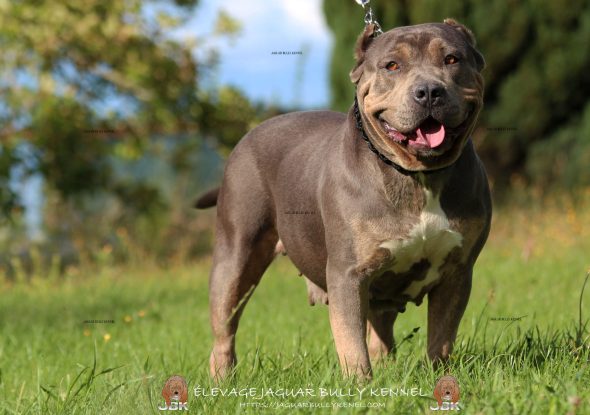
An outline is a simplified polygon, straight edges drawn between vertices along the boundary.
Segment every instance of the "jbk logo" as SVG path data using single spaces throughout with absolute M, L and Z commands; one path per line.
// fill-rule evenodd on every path
M 433 411 L 439 411 L 437 410 L 446 411 L 460 411 L 459 403 L 455 403 L 443 401 L 441 405 L 438 405 L 434 407 L 432 405 L 429 409 Z
M 173 401 L 169 404 L 162 404 L 163 406 L 158 405 L 158 409 L 164 411 L 164 410 L 168 411 L 187 410 L 188 410 L 187 402 L 183 403 Z
M 184 378 L 175 374 L 167 380 L 161 394 L 166 402 L 158 406 L 158 409 L 164 411 L 188 411 L 188 389 L 187 384 Z
M 430 407 L 431 410 L 436 411 L 440 410 L 443 411 L 460 411 L 459 402 L 460 393 L 458 381 L 452 376 L 443 376 L 438 380 L 433 394 L 435 399 L 437 400 L 437 407 Z

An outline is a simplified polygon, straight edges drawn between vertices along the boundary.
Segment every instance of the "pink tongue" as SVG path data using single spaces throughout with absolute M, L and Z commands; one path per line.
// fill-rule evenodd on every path
M 445 136 L 445 130 L 443 125 L 433 120 L 429 120 L 422 124 L 416 131 L 417 139 L 416 141 L 426 144 L 427 143 L 430 148 L 435 148 L 439 146 L 443 143 Z

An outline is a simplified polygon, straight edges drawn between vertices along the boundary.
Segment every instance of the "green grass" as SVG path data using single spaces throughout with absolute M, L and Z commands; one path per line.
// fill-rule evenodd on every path
M 0 295 L 0 413 L 157 414 L 162 386 L 168 377 L 178 373 L 186 378 L 190 388 L 189 401 L 190 414 L 255 413 L 431 413 L 433 386 L 442 372 L 433 372 L 425 357 L 426 307 L 409 306 L 396 322 L 395 333 L 399 347 L 396 357 L 375 368 L 374 380 L 361 386 L 341 378 L 330 332 L 326 307 L 308 307 L 304 282 L 285 257 L 272 265 L 247 307 L 238 332 L 237 348 L 239 362 L 235 378 L 219 386 L 223 390 L 254 388 L 257 395 L 266 390 L 310 388 L 317 396 L 322 388 L 343 391 L 367 388 L 361 399 L 356 392 L 353 397 L 269 397 L 264 398 L 193 396 L 193 388 L 200 387 L 209 395 L 214 387 L 207 375 L 207 364 L 211 341 L 207 307 L 207 284 L 208 262 L 164 270 L 148 266 L 108 267 L 95 273 L 84 269 L 61 281 L 36 279 L 27 283 L 3 284 Z M 590 239 L 583 227 L 589 216 L 542 212 L 555 220 L 525 212 L 500 213 L 492 237 L 477 266 L 471 299 L 459 331 L 450 371 L 460 382 L 462 413 L 480 414 L 590 414 L 590 344 L 588 326 L 579 328 L 579 300 L 585 274 L 589 265 Z M 419 388 L 425 396 L 368 396 L 371 389 Z M 588 288 L 585 296 L 584 319 L 590 317 Z M 83 324 L 83 320 L 115 320 L 106 324 Z M 316 409 L 288 407 L 288 405 L 325 405 Z M 507 322 L 497 318 L 523 318 Z

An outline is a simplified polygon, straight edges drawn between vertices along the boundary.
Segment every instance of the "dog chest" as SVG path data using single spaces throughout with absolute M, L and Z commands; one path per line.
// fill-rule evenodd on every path
M 400 294 L 412 300 L 420 297 L 424 288 L 436 282 L 440 277 L 440 269 L 449 253 L 455 248 L 462 245 L 463 238 L 461 234 L 451 229 L 448 219 L 440 204 L 439 196 L 433 194 L 431 190 L 425 189 L 426 202 L 418 221 L 405 238 L 388 240 L 379 245 L 389 250 L 391 254 L 392 262 L 384 277 L 391 278 L 402 275 L 409 277 L 409 284 L 405 284 L 404 290 Z M 422 272 L 412 272 L 418 269 Z

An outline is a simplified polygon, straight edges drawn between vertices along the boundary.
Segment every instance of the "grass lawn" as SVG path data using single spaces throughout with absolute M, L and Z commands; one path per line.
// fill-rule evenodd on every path
M 207 307 L 207 278 L 209 261 L 163 269 L 145 264 L 120 268 L 104 267 L 101 271 L 73 270 L 61 281 L 34 278 L 30 282 L 3 283 L 0 293 L 0 413 L 158 414 L 164 380 L 175 373 L 185 377 L 189 385 L 189 413 L 202 414 L 248 413 L 437 413 L 430 410 L 434 385 L 443 372 L 433 372 L 425 358 L 426 307 L 409 306 L 396 323 L 397 356 L 376 367 L 373 382 L 358 385 L 341 378 L 329 327 L 326 307 L 308 307 L 304 282 L 286 258 L 280 258 L 272 265 L 244 312 L 237 341 L 239 363 L 236 377 L 215 389 L 208 377 L 207 364 L 211 341 Z M 590 343 L 588 326 L 580 330 L 578 313 L 581 288 L 590 262 L 590 203 L 580 207 L 556 202 L 550 206 L 497 211 L 492 236 L 476 267 L 472 296 L 460 328 L 450 373 L 457 378 L 461 388 L 461 412 L 473 414 L 590 414 Z M 590 287 L 586 290 L 583 320 L 590 318 Z M 282 396 L 285 390 L 293 393 L 301 390 L 306 396 Z M 413 391 L 424 396 L 403 396 L 402 390 Z M 217 391 L 239 396 L 210 396 Z M 87 320 L 108 320 L 101 323 L 83 323 Z M 327 392 L 346 396 L 320 396 Z

